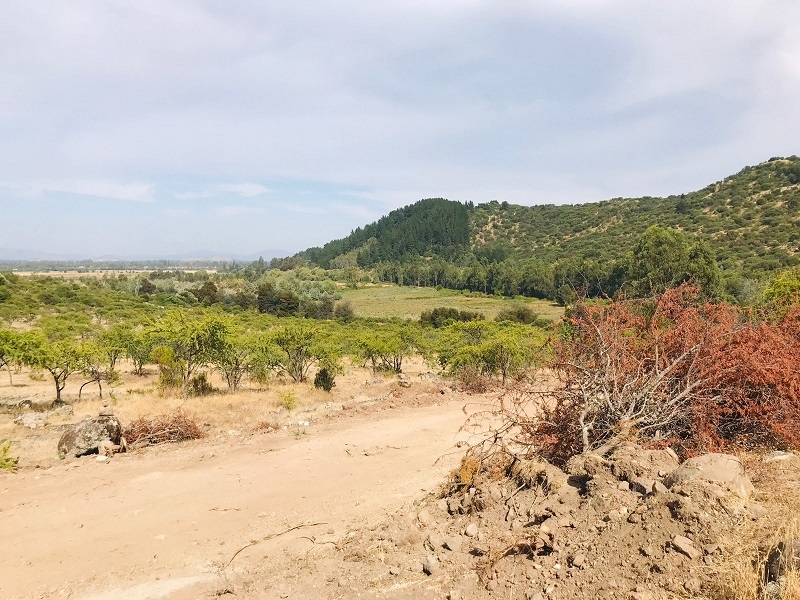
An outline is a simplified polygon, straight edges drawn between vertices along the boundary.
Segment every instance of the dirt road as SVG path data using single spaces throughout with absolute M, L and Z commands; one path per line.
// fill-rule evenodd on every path
M 464 419 L 461 402 L 449 401 L 438 405 L 407 408 L 312 425 L 305 435 L 257 434 L 227 443 L 203 441 L 116 456 L 107 464 L 88 457 L 49 469 L 0 476 L 0 598 L 148 599 L 193 597 L 189 590 L 203 588 L 220 579 L 220 568 L 245 544 L 301 524 L 322 523 L 243 549 L 236 561 L 255 553 L 267 560 L 270 552 L 281 552 L 280 541 L 303 535 L 322 544 L 327 535 L 331 540 L 403 506 L 439 484 L 457 459 L 455 454 L 435 462 L 452 448 Z

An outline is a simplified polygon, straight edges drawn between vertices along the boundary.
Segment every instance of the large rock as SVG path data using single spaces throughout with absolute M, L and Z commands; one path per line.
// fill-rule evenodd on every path
M 64 432 L 58 443 L 58 450 L 61 455 L 73 455 L 77 457 L 98 452 L 98 446 L 107 439 L 116 445 L 121 443 L 122 435 L 122 427 L 117 417 L 112 414 L 101 414 L 100 416 L 87 418 L 72 426 Z
M 37 429 L 45 427 L 47 423 L 47 413 L 29 412 L 21 415 L 14 419 L 14 423 L 30 429 Z
M 738 458 L 731 455 L 711 453 L 695 457 L 687 460 L 665 478 L 664 483 L 668 488 L 690 482 L 697 481 L 711 482 L 720 485 L 742 498 L 747 498 L 754 490 L 753 485 L 746 473 L 744 467 Z

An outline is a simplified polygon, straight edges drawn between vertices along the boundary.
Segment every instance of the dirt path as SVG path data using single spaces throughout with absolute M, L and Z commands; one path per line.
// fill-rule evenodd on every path
M 0 598 L 148 599 L 186 597 L 188 589 L 220 579 L 219 570 L 243 545 L 300 524 L 325 523 L 293 532 L 319 543 L 344 535 L 352 528 L 379 519 L 436 486 L 456 460 L 455 454 L 434 462 L 452 448 L 464 419 L 461 402 L 451 401 L 438 405 L 401 409 L 323 424 L 297 439 L 285 434 L 261 434 L 229 444 L 203 442 L 118 456 L 107 465 L 90 457 L 42 471 L 35 470 L 0 478 L 0 536 L 5 550 L 0 554 Z M 244 549 L 237 561 L 255 553 L 269 560 L 269 553 L 283 551 L 275 540 Z

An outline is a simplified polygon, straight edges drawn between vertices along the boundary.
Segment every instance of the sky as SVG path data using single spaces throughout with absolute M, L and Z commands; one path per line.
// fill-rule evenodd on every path
M 5 2 L 0 27 L 0 249 L 24 249 L 82 257 L 180 254 L 200 249 L 252 255 L 271 248 L 291 253 L 341 237 L 395 209 L 432 196 L 477 203 L 495 200 L 528 205 L 591 202 L 615 197 L 658 196 L 693 191 L 770 157 L 800 154 L 800 8 L 798 0 L 484 0 L 280 1 L 76 0 Z

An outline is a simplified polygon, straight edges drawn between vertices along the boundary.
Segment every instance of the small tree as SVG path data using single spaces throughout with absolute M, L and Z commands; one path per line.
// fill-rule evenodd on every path
M 180 373 L 184 397 L 188 397 L 190 381 L 197 369 L 211 362 L 222 350 L 227 342 L 230 326 L 228 319 L 220 315 L 209 313 L 190 313 L 178 310 L 168 313 L 157 322 L 152 331 L 158 346 L 168 349 L 170 352 L 154 352 L 153 356 L 164 365 L 168 364 Z
M 415 337 L 408 327 L 396 327 L 385 325 L 379 333 L 373 331 L 365 332 L 357 339 L 358 357 L 365 363 L 370 363 L 373 371 L 383 370 L 401 374 L 403 360 L 411 355 L 416 344 Z
M 39 332 L 29 332 L 24 335 L 22 342 L 22 361 L 31 367 L 45 369 L 52 377 L 56 392 L 54 403 L 58 404 L 62 403 L 61 394 L 70 375 L 82 369 L 84 362 L 76 342 L 69 339 L 51 340 Z
M 336 369 L 341 355 L 341 350 L 325 336 L 318 327 L 309 325 L 304 322 L 283 327 L 274 332 L 270 338 L 270 342 L 280 350 L 276 366 L 278 370 L 286 374 L 296 382 L 303 382 L 307 380 L 311 367 L 315 364 L 319 364 L 321 368 Z
M 11 367 L 19 362 L 21 357 L 21 349 L 20 347 L 21 341 L 19 333 L 11 329 L 0 327 L 0 370 L 4 368 L 8 370 L 9 381 L 10 385 L 13 385 L 12 371 Z

